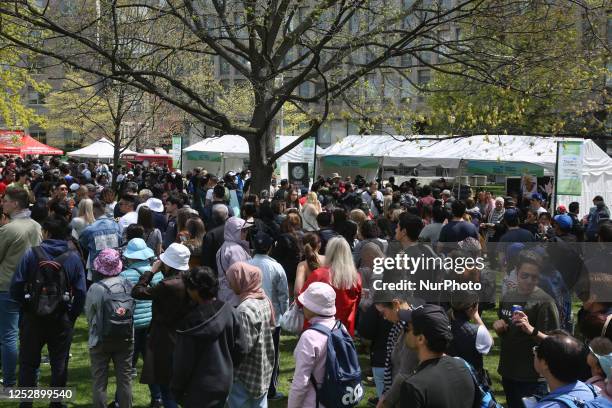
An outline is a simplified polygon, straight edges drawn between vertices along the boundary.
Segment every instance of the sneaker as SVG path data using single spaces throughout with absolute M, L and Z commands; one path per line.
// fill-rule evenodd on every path
M 160 399 L 156 400 L 152 400 L 149 406 L 149 408 L 163 408 L 163 401 Z
M 267 398 L 268 400 L 275 401 L 280 400 L 285 398 L 285 396 L 283 393 L 279 392 L 278 392 L 273 396 L 268 396 Z
M 368 399 L 368 405 L 371 406 L 376 407 L 377 403 L 378 405 L 379 399 L 376 397 L 372 397 Z

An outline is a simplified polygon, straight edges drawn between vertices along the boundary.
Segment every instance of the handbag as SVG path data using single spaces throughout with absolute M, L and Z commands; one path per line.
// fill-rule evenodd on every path
M 280 320 L 280 325 L 283 330 L 295 334 L 300 334 L 303 328 L 304 322 L 304 316 L 302 308 L 298 306 L 296 302 L 293 302 L 290 306 L 288 310 L 284 313 Z

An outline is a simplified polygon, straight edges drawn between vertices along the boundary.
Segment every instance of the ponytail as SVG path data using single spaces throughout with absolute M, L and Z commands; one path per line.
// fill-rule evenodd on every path
M 305 259 L 307 264 L 310 271 L 314 271 L 320 267 L 320 262 L 318 257 L 316 253 L 312 247 L 309 243 L 304 244 L 304 249 Z

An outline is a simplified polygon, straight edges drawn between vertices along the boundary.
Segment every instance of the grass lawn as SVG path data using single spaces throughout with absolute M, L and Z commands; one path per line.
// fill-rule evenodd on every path
M 72 356 L 69 366 L 69 387 L 76 387 L 76 398 L 68 405 L 72 407 L 91 407 L 91 380 L 87 342 L 87 325 L 84 317 L 80 317 L 77 322 L 74 339 L 71 350 Z M 279 384 L 279 390 L 287 396 L 295 365 L 292 353 L 298 339 L 293 336 L 281 336 L 281 366 Z M 499 402 L 504 403 L 505 399 L 501 387 L 499 376 L 496 371 L 499 354 L 499 348 L 497 341 L 489 356 L 485 357 L 485 365 L 491 375 L 494 385 L 495 394 Z M 136 380 L 133 384 L 134 407 L 148 407 L 150 399 L 148 388 Z M 49 364 L 43 364 L 41 368 L 41 386 L 49 385 L 50 368 Z M 372 383 L 364 382 L 366 395 L 360 406 L 367 406 L 367 398 L 375 396 L 375 389 Z M 490 329 L 496 317 L 495 311 L 486 311 L 483 317 L 486 324 Z M 111 370 L 108 393 L 109 397 L 114 395 L 114 377 Z M 268 405 L 275 408 L 286 407 L 287 399 L 279 401 L 272 402 Z M 361 358 L 362 368 L 365 372 L 369 366 L 368 356 L 362 353 Z M 34 406 L 43 407 L 47 404 L 39 403 Z M 139 361 L 139 373 L 143 362 Z M 0 405 L 9 407 L 9 403 Z

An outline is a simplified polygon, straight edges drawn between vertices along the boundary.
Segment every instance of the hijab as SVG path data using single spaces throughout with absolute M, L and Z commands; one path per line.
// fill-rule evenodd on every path
M 245 262 L 236 262 L 229 267 L 230 268 L 226 271 L 226 275 L 231 287 L 237 287 L 240 291 L 239 295 L 241 303 L 248 299 L 266 299 L 270 305 L 271 311 L 271 323 L 275 325 L 274 309 L 272 303 L 265 293 L 262 287 L 262 281 L 263 277 L 261 269 Z

